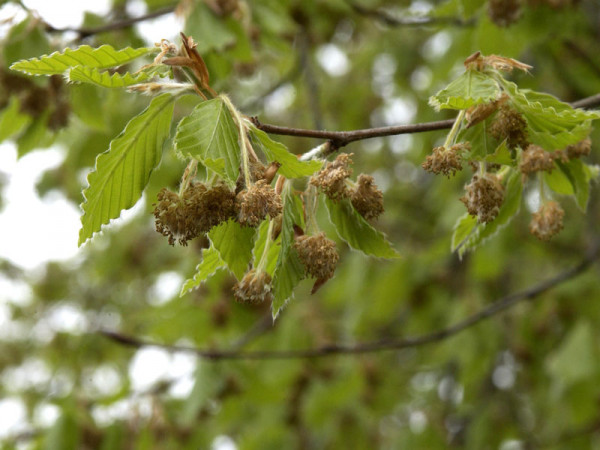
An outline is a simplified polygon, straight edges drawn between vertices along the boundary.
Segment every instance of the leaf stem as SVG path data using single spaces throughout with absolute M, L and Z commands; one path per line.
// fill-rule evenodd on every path
M 256 272 L 263 272 L 268 259 L 268 253 L 270 249 L 272 242 L 272 236 L 274 225 L 274 220 L 268 218 L 269 222 L 266 239 L 264 248 L 260 259 L 258 264 L 256 268 Z
M 229 110 L 234 120 L 237 124 L 239 129 L 239 135 L 242 158 L 242 165 L 245 184 L 247 189 L 251 188 L 250 167 L 249 169 L 250 161 L 248 148 L 250 145 L 247 134 L 247 128 L 239 111 L 235 107 L 227 95 L 221 94 L 219 97 L 221 98 Z
M 191 181 L 196 175 L 198 163 L 197 159 L 191 159 L 186 168 L 183 174 L 182 179 L 180 184 L 179 195 L 181 197 L 184 191 L 188 188 Z
M 463 108 L 459 113 L 449 133 L 448 134 L 444 143 L 444 148 L 449 148 L 454 142 L 456 136 L 460 128 L 460 126 L 465 116 L 465 111 Z

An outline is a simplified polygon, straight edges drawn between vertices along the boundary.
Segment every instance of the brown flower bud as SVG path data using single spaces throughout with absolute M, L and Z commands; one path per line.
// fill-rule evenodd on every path
M 581 141 L 576 144 L 568 146 L 566 149 L 567 156 L 571 159 L 575 158 L 579 158 L 584 156 L 588 156 L 591 152 L 591 140 L 589 137 Z
M 252 269 L 234 286 L 233 291 L 234 295 L 237 301 L 241 303 L 253 303 L 251 304 L 261 303 L 265 301 L 272 301 L 273 297 L 271 291 L 271 276 L 266 272 L 262 271 L 258 272 L 254 269 Z
M 350 193 L 351 202 L 354 207 L 364 218 L 368 220 L 377 218 L 384 212 L 383 199 L 383 193 L 377 187 L 372 176 L 364 174 L 360 174 L 357 181 L 357 186 Z
M 493 221 L 498 214 L 499 210 L 504 198 L 504 188 L 497 176 L 493 174 L 486 173 L 481 176 L 477 174 L 474 175 L 470 184 L 465 186 L 466 194 L 459 200 L 464 203 L 470 215 L 477 216 L 479 223 L 487 223 Z
M 547 241 L 562 230 L 563 224 L 564 211 L 558 203 L 554 201 L 549 201 L 541 206 L 537 212 L 532 214 L 532 219 L 529 225 L 529 229 L 531 233 L 541 240 Z
M 470 149 L 470 143 L 467 142 L 456 144 L 448 148 L 442 146 L 434 148 L 432 154 L 427 156 L 425 161 L 422 164 L 423 169 L 434 174 L 442 174 L 448 177 L 455 175 L 456 172 L 462 170 L 462 162 L 461 155 L 462 151 Z
M 236 216 L 235 199 L 235 193 L 228 188 L 225 184 L 218 184 L 209 189 L 205 189 L 194 201 L 190 202 L 190 207 L 194 208 L 193 212 L 200 233 L 205 233 L 215 226 Z
M 523 151 L 519 169 L 525 175 L 540 171 L 546 171 L 551 173 L 554 167 L 554 155 L 546 151 L 542 147 L 531 144 Z
M 260 180 L 247 189 L 240 192 L 236 198 L 236 206 L 238 210 L 238 220 L 240 224 L 253 227 L 258 226 L 267 216 L 274 218 L 282 212 L 282 203 L 281 198 L 265 180 Z
M 303 235 L 296 237 L 294 245 L 298 253 L 299 257 L 305 268 L 308 275 L 317 279 L 321 279 L 326 280 L 333 277 L 336 265 L 339 258 L 336 248 L 335 242 L 325 237 L 323 232 L 313 236 Z
M 351 158 L 352 154 L 340 153 L 334 161 L 328 163 L 324 168 L 311 178 L 310 183 L 318 188 L 329 198 L 333 200 L 337 200 L 348 196 L 347 188 L 345 182 L 346 178 L 350 177 L 352 170 L 349 166 L 353 163 Z
M 497 114 L 489 129 L 489 133 L 495 138 L 499 140 L 506 140 L 509 148 L 513 149 L 520 146 L 523 149 L 527 148 L 528 144 L 527 122 L 520 113 L 512 108 L 508 104 L 503 104 Z
M 175 193 L 164 188 L 157 194 L 158 203 L 155 204 L 154 214 L 156 230 L 163 235 L 168 237 L 169 244 L 174 245 L 175 241 L 179 241 L 180 245 L 186 246 L 188 240 L 192 239 L 198 235 L 198 230 L 193 215 L 189 214 L 188 202 Z
M 519 19 L 521 12 L 521 0 L 489 0 L 488 5 L 488 14 L 492 22 L 501 27 L 506 27 L 514 23 Z

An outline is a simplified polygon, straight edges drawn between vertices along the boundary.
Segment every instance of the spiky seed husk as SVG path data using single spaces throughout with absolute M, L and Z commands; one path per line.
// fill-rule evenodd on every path
M 564 211 L 558 203 L 554 201 L 549 201 L 541 206 L 537 212 L 532 214 L 532 218 L 529 227 L 530 232 L 539 239 L 546 241 L 550 239 L 561 231 L 563 227 L 563 223 Z
M 271 284 L 272 280 L 270 275 L 266 272 L 262 271 L 258 272 L 254 269 L 252 269 L 234 286 L 233 290 L 234 296 L 238 302 L 255 304 L 267 301 L 272 301 L 273 297 L 271 291 L 272 287 Z
M 456 172 L 462 170 L 462 162 L 461 153 L 465 150 L 471 149 L 469 141 L 464 143 L 456 144 L 448 148 L 441 146 L 434 148 L 431 155 L 428 155 L 422 165 L 423 169 L 434 174 L 442 174 L 448 177 L 455 175 Z
M 357 186 L 351 191 L 350 196 L 351 202 L 354 207 L 365 219 L 369 220 L 378 218 L 384 211 L 383 200 L 383 192 L 376 187 L 372 176 L 364 174 L 360 174 L 357 181 Z
M 520 113 L 505 103 L 500 108 L 489 129 L 489 133 L 495 138 L 499 140 L 506 140 L 509 148 L 513 149 L 520 146 L 523 149 L 527 148 L 528 144 L 527 122 Z
M 350 177 L 353 172 L 350 166 L 353 162 L 351 158 L 352 154 L 340 153 L 334 161 L 330 162 L 320 171 L 310 179 L 310 183 L 318 188 L 329 198 L 333 200 L 338 200 L 342 198 L 346 198 L 348 194 L 345 180 Z
M 554 167 L 554 159 L 553 154 L 544 150 L 542 147 L 531 144 L 523 151 L 519 169 L 524 174 L 529 174 L 540 171 L 546 171 L 551 173 Z
M 242 191 L 236 196 L 236 207 L 238 210 L 238 220 L 240 224 L 246 226 L 257 227 L 267 216 L 274 218 L 280 214 L 283 208 L 281 198 L 265 180 L 260 180 L 249 188 Z
M 504 188 L 495 174 L 486 173 L 483 175 L 475 174 L 472 179 L 471 183 L 465 186 L 466 194 L 459 200 L 464 203 L 470 215 L 477 216 L 479 223 L 488 223 L 494 220 L 498 213 L 504 199 Z
M 299 257 L 305 268 L 307 274 L 314 278 L 326 280 L 333 277 L 339 257 L 336 248 L 335 242 L 329 239 L 322 232 L 312 236 L 304 235 L 296 237 L 294 245 Z

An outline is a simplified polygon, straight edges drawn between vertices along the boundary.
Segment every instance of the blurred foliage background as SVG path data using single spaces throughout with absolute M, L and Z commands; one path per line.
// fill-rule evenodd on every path
M 524 201 L 519 216 L 494 239 L 461 260 L 449 251 L 452 227 L 465 208 L 458 200 L 470 175 L 467 169 L 450 180 L 425 173 L 419 165 L 432 148 L 444 141 L 444 131 L 373 139 L 352 144 L 345 150 L 354 153 L 355 172 L 372 173 L 385 196 L 386 214 L 377 222 L 404 257 L 394 263 L 365 258 L 338 242 L 341 258 L 336 276 L 312 297 L 306 280 L 274 325 L 267 306 L 238 305 L 232 298 L 233 277 L 221 271 L 198 290 L 179 298 L 178 287 L 195 272 L 202 244 L 173 248 L 153 229 L 152 204 L 160 187 L 176 188 L 184 165 L 168 148 L 135 214 L 109 227 L 72 260 L 48 263 L 31 272 L 7 260 L 0 261 L 2 283 L 27 287 L 24 301 L 8 298 L 1 305 L 0 402 L 22 402 L 27 413 L 18 428 L 2 435 L 2 448 L 63 449 L 192 449 L 471 448 L 475 449 L 600 448 L 600 322 L 598 266 L 548 292 L 438 343 L 398 351 L 275 361 L 213 361 L 154 348 L 129 348 L 96 333 L 105 328 L 160 343 L 188 345 L 204 349 L 284 350 L 403 337 L 436 331 L 472 314 L 505 295 L 530 287 L 578 263 L 599 233 L 600 201 L 594 186 L 587 215 L 565 201 L 565 230 L 550 243 L 539 242 L 526 230 L 532 206 Z M 206 60 L 214 89 L 227 93 L 244 113 L 258 116 L 262 122 L 298 127 L 347 130 L 451 118 L 428 107 L 427 98 L 463 71 L 462 61 L 476 50 L 516 58 L 534 66 L 531 75 L 514 74 L 519 85 L 550 93 L 569 102 L 600 92 L 600 4 L 595 0 L 354 0 L 181 0 L 114 0 L 108 16 L 86 14 L 81 32 L 56 29 L 17 1 L 0 3 L 23 9 L 22 20 L 3 23 L 5 32 L 0 49 L 0 114 L 21 114 L 23 123 L 14 130 L 0 125 L 0 138 L 14 140 L 20 156 L 51 146 L 65 148 L 64 160 L 37 181 L 38 196 L 62 195 L 79 205 L 87 171 L 129 119 L 144 108 L 149 99 L 126 92 L 65 83 L 60 79 L 25 78 L 7 69 L 12 62 L 77 45 L 142 46 L 177 36 L 179 29 L 146 43 L 137 27 L 106 27 L 132 17 L 132 4 L 147 13 L 176 14 Z M 306 152 L 320 141 L 276 136 L 295 153 Z M 189 104 L 177 103 L 176 117 L 189 113 Z M 2 236 L 20 241 L 27 252 L 27 236 Z M 588 162 L 600 161 L 596 143 Z M 323 215 L 323 228 L 336 235 Z

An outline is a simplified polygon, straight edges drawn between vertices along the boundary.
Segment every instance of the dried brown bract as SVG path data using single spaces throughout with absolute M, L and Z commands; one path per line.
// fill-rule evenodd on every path
M 238 220 L 241 225 L 254 227 L 257 226 L 268 216 L 274 218 L 282 212 L 282 202 L 281 198 L 265 180 L 260 180 L 247 189 L 240 192 L 236 198 L 236 206 L 238 210 Z
M 296 237 L 294 245 L 303 264 L 308 275 L 317 279 L 326 280 L 333 277 L 339 257 L 336 248 L 335 242 L 327 238 L 323 232 L 313 236 L 304 235 Z
M 488 5 L 488 14 L 493 23 L 501 27 L 506 27 L 516 22 L 519 18 L 521 14 L 521 0 L 489 0 Z
M 233 292 L 235 297 L 238 302 L 255 304 L 267 301 L 272 301 L 273 297 L 271 291 L 272 287 L 271 284 L 272 280 L 270 275 L 266 272 L 262 271 L 258 272 L 254 269 L 251 269 L 233 288 Z
M 351 191 L 350 198 L 353 206 L 365 219 L 369 220 L 378 218 L 384 211 L 383 200 L 383 192 L 376 187 L 372 176 L 364 174 L 360 174 L 357 181 L 357 186 Z
M 427 156 L 425 161 L 422 164 L 423 169 L 434 174 L 442 174 L 449 177 L 455 175 L 456 172 L 462 170 L 462 160 L 461 155 L 462 151 L 470 149 L 470 144 L 468 142 L 456 144 L 448 148 L 442 146 L 434 148 L 432 154 Z
M 558 203 L 554 201 L 549 201 L 541 206 L 539 210 L 532 215 L 532 219 L 529 225 L 529 229 L 531 233 L 541 240 L 547 241 L 562 230 L 563 226 L 564 211 Z
M 474 174 L 471 183 L 465 186 L 466 194 L 459 200 L 464 203 L 467 208 L 469 214 L 478 218 L 478 222 L 483 223 L 488 223 L 494 220 L 498 213 L 504 199 L 504 188 L 497 176 L 493 174 L 486 173 L 483 175 Z
M 523 152 L 521 161 L 519 165 L 519 168 L 522 173 L 527 175 L 535 172 L 546 171 L 551 173 L 554 167 L 554 156 L 552 153 L 545 151 L 542 147 L 531 144 Z
M 351 158 L 352 154 L 340 153 L 334 161 L 328 163 L 327 166 L 311 178 L 310 183 L 318 188 L 329 198 L 333 200 L 337 200 L 348 196 L 345 180 L 352 175 L 352 170 L 349 166 L 353 163 Z
M 489 129 L 490 134 L 495 138 L 499 140 L 506 140 L 509 148 L 513 149 L 520 146 L 523 149 L 527 148 L 528 144 L 527 122 L 520 113 L 504 103 L 500 108 L 496 116 Z

